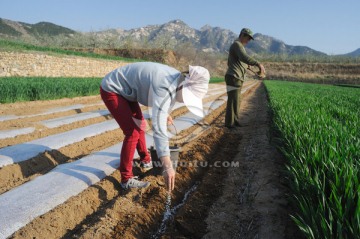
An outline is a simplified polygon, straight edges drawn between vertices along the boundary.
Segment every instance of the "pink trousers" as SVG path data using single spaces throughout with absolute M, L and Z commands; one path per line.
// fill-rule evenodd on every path
M 120 165 L 119 169 L 121 174 L 121 182 L 125 182 L 133 177 L 132 166 L 133 168 L 133 160 L 136 148 L 140 157 L 141 162 L 147 163 L 151 161 L 150 155 L 147 149 L 146 144 L 145 137 L 146 123 L 142 113 L 138 102 L 132 102 L 127 100 L 123 97 L 115 93 L 107 92 L 100 88 L 101 97 L 106 106 L 117 122 L 122 130 L 125 136 L 122 147 L 120 157 Z

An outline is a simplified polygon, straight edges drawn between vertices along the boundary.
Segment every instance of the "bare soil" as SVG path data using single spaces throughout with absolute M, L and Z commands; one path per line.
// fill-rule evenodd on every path
M 167 194 L 162 176 L 151 171 L 144 173 L 134 166 L 134 174 L 152 183 L 148 189 L 123 191 L 119 183 L 120 175 L 117 171 L 45 214 L 37 218 L 14 234 L 11 238 L 192 238 L 301 238 L 298 230 L 290 219 L 289 214 L 293 213 L 288 201 L 286 179 L 283 173 L 285 160 L 271 144 L 270 119 L 267 106 L 267 99 L 264 86 L 260 83 L 244 94 L 241 108 L 242 112 L 242 127 L 231 129 L 223 128 L 225 104 L 206 117 L 203 122 L 180 133 L 171 143 L 180 145 L 182 149 L 176 177 L 176 189 L 172 192 L 171 201 L 172 208 L 183 203 L 168 222 L 164 231 L 157 235 L 163 219 Z M 57 165 L 73 161 L 91 153 L 108 147 L 122 140 L 123 136 L 120 130 L 114 130 L 66 147 L 41 154 L 28 162 L 7 166 L 0 169 L 0 182 L 5 182 L 0 185 L 0 193 L 20 185 L 38 176 L 46 173 Z M 83 100 L 89 104 L 100 101 L 95 97 L 86 99 L 80 98 L 76 100 L 67 99 L 58 103 L 59 107 L 78 103 Z M 36 112 L 43 112 L 45 106 L 53 109 L 55 101 L 34 106 Z M 29 105 L 23 103 L 11 107 L 29 115 Z M 175 118 L 185 113 L 186 109 L 180 108 L 172 114 Z M 1 105 L 0 109 L 7 114 L 13 114 L 10 106 L 5 107 Z M 189 195 L 184 203 L 184 196 L 195 184 L 197 188 Z M 82 127 L 72 124 L 66 127 Z M 235 163 L 234 167 L 226 167 L 231 163 Z M 23 123 L 31 124 L 31 120 Z
M 297 81 L 313 83 L 330 84 L 351 84 L 356 85 L 360 84 L 360 67 L 359 63 L 312 63 L 290 62 L 266 62 L 264 64 L 267 71 L 267 75 L 266 79 L 282 80 L 291 81 Z
M 107 148 L 123 140 L 124 136 L 120 129 L 104 132 L 98 136 L 89 137 L 82 141 L 63 147 L 58 150 L 53 150 L 44 152 L 28 160 L 6 166 L 0 168 L 0 194 L 48 172 L 60 164 L 71 162 L 97 151 Z M 113 117 L 108 115 L 81 121 L 66 125 L 61 126 L 51 129 L 43 128 L 32 133 L 11 138 L 0 140 L 0 146 L 4 147 L 36 139 L 97 123 L 105 121 Z M 4 105 L 2 107 L 4 111 L 13 108 L 21 110 L 22 114 L 29 115 L 34 114 L 31 112 L 44 112 L 43 105 L 60 105 L 64 106 L 82 103 L 87 104 L 98 102 L 100 98 L 94 96 L 81 98 L 56 100 L 51 104 L 47 101 L 41 101 L 36 104 L 33 102 L 26 102 Z M 23 128 L 25 119 L 28 124 L 37 124 L 38 116 L 17 120 L 13 120 L 5 121 L 5 123 L 10 124 L 15 128 Z M 196 137 L 196 133 L 203 130 L 198 127 L 194 127 L 188 134 L 184 133 L 175 138 L 174 142 L 179 144 Z M 88 107 L 84 107 L 81 111 L 72 110 L 59 113 L 41 116 L 41 120 L 54 118 L 88 111 Z M 175 118 L 189 111 L 184 106 L 170 113 Z M 207 102 L 215 99 L 217 97 L 210 97 L 203 102 Z M 148 119 L 148 125 L 151 126 L 151 121 Z M 102 110 L 107 107 L 101 106 Z M 147 107 L 142 107 L 143 111 Z
M 230 130 L 224 130 L 216 153 L 212 154 L 208 160 L 213 163 L 208 166 L 203 173 L 195 192 L 191 194 L 186 203 L 177 213 L 162 238 L 277 238 L 303 238 L 301 234 L 288 215 L 293 212 L 288 202 L 288 189 L 284 172 L 285 161 L 283 157 L 271 143 L 270 125 L 271 121 L 268 110 L 266 93 L 263 84 L 255 88 L 245 96 L 241 108 L 242 112 L 241 119 L 242 127 Z M 221 129 L 224 119 L 222 114 L 221 120 L 211 126 Z M 214 165 L 230 165 L 234 163 L 232 167 L 214 167 Z
M 71 99 L 64 99 L 48 101 L 43 101 L 21 102 L 9 104 L 0 104 L 0 114 L 3 115 L 30 116 L 29 117 L 3 121 L 0 125 L 0 130 L 10 130 L 19 129 L 27 127 L 35 127 L 35 132 L 28 134 L 20 135 L 13 138 L 0 139 L 0 148 L 21 143 L 59 133 L 89 125 L 102 122 L 110 118 L 109 116 L 105 116 L 84 120 L 54 128 L 47 128 L 41 124 L 41 121 L 87 112 L 98 110 L 106 109 L 105 105 L 98 105 L 92 106 L 92 104 L 96 104 L 101 102 L 100 96 L 90 96 L 88 97 L 79 97 Z M 74 105 L 82 103 L 85 107 L 78 109 L 71 110 L 49 114 L 36 116 L 31 116 L 34 115 L 43 113 L 50 109 Z

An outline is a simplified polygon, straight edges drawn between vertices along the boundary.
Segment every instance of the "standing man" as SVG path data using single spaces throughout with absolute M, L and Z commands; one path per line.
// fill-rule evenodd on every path
M 157 63 L 147 62 L 140 62 L 131 64 L 118 68 L 106 75 L 102 81 L 100 89 L 102 99 L 122 130 L 125 136 L 121 150 L 120 161 L 121 185 L 123 189 L 136 188 L 146 188 L 151 183 L 138 180 L 133 174 L 132 169 L 135 150 L 137 150 L 140 157 L 141 162 L 140 166 L 145 169 L 152 169 L 152 164 L 151 159 L 146 147 L 145 136 L 146 123 L 140 108 L 139 103 L 152 108 L 152 124 L 154 135 L 153 134 L 157 155 L 162 162 L 163 170 L 163 174 L 166 186 L 169 191 L 174 190 L 175 178 L 175 172 L 170 158 L 169 141 L 167 134 L 167 124 L 172 124 L 172 118 L 168 115 L 176 101 L 184 103 L 191 112 L 203 118 L 203 108 L 202 99 L 207 92 L 210 75 L 207 69 L 200 66 L 189 66 L 189 73 L 184 76 L 181 72 L 169 66 Z
M 241 90 L 243 83 L 245 79 L 246 69 L 246 64 L 252 66 L 257 66 L 260 71 L 260 75 L 265 75 L 265 70 L 264 66 L 254 59 L 247 54 L 245 50 L 245 46 L 247 45 L 250 40 L 254 40 L 252 31 L 247 28 L 243 28 L 240 33 L 239 38 L 235 40 L 231 46 L 229 51 L 228 62 L 228 68 L 225 76 L 225 80 L 227 87 L 227 94 L 228 96 L 226 113 L 225 120 L 225 126 L 228 128 L 240 127 L 239 118 L 241 99 Z

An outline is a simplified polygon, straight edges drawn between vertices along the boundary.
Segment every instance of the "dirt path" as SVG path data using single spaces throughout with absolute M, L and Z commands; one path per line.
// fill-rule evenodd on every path
M 285 159 L 271 143 L 271 133 L 270 129 L 271 119 L 269 114 L 268 101 L 265 88 L 262 84 L 254 93 L 253 97 L 248 100 L 242 109 L 244 113 L 241 118 L 241 122 L 244 126 L 239 129 L 240 133 L 243 137 L 238 147 L 238 153 L 233 161 L 239 162 L 241 166 L 239 169 L 234 168 L 230 168 L 225 183 L 223 196 L 216 202 L 212 208 L 206 221 L 208 225 L 209 233 L 206 234 L 205 238 L 210 238 L 220 232 L 224 234 L 224 227 L 233 232 L 233 238 L 267 238 L 272 239 L 279 238 L 299 238 L 299 232 L 290 218 L 291 209 L 288 203 L 288 189 L 286 184 L 285 167 Z M 227 212 L 226 220 L 221 223 L 216 223 L 218 216 Z M 221 207 L 225 203 L 229 206 Z M 230 223 L 233 219 L 237 223 Z M 237 210 L 232 207 L 237 206 Z
M 191 196 L 186 204 L 175 217 L 173 225 L 164 238 L 245 238 L 301 238 L 297 229 L 288 216 L 291 210 L 288 204 L 286 179 L 283 173 L 284 167 L 284 159 L 270 142 L 270 120 L 268 111 L 266 94 L 263 84 L 252 91 L 250 96 L 244 98 L 241 108 L 242 112 L 241 121 L 243 127 L 227 132 L 227 138 L 234 138 L 240 140 L 225 144 L 219 153 L 220 157 L 214 160 L 232 160 L 235 166 L 226 168 L 210 168 L 195 193 Z

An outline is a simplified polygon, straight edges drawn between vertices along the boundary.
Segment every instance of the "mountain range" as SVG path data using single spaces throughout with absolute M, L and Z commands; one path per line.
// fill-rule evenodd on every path
M 0 18 L 0 38 L 32 38 L 37 39 L 45 36 L 56 37 L 60 35 L 65 36 L 70 38 L 77 34 L 81 34 L 87 36 L 93 35 L 101 39 L 114 39 L 117 41 L 124 41 L 129 40 L 140 43 L 146 43 L 153 46 L 159 46 L 175 47 L 184 44 L 191 44 L 196 48 L 205 52 L 217 52 L 221 53 L 226 52 L 233 41 L 238 37 L 238 33 L 235 33 L 229 30 L 218 27 L 213 27 L 206 25 L 198 30 L 190 27 L 184 22 L 180 20 L 174 20 L 164 24 L 152 25 L 128 30 L 118 29 L 110 29 L 102 31 L 81 33 L 68 28 L 47 22 L 41 22 L 34 24 L 19 22 Z M 315 50 L 305 46 L 294 46 L 286 44 L 282 41 L 270 36 L 257 33 L 254 36 L 255 40 L 250 42 L 246 47 L 248 52 L 254 54 L 274 54 L 297 55 L 305 55 L 326 56 L 325 53 Z M 360 56 L 360 48 L 352 52 L 343 55 L 353 57 Z
M 24 37 L 22 38 L 30 37 L 37 38 L 45 35 L 52 36 L 56 36 L 62 34 L 68 35 L 75 34 L 76 31 L 52 23 L 46 22 L 40 22 L 35 24 L 31 24 L 4 19 L 0 18 L 0 37 Z

